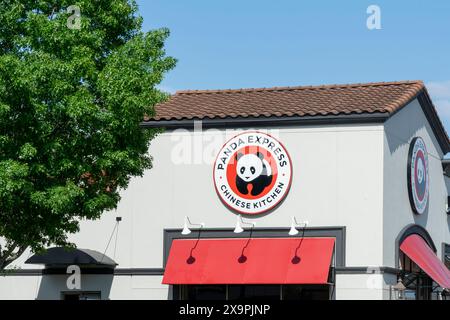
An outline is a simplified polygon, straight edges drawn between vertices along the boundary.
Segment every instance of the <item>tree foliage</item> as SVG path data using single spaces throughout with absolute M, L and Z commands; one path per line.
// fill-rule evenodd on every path
M 165 53 L 164 44 L 169 32 L 165 28 L 145 33 L 141 29 L 142 21 L 137 12 L 135 0 L 0 0 L 0 237 L 4 239 L 0 252 L 0 270 L 4 268 L 29 247 L 36 251 L 48 245 L 67 245 L 67 234 L 77 232 L 80 219 L 97 219 L 106 210 L 115 208 L 120 198 L 118 190 L 126 188 L 131 177 L 142 175 L 144 170 L 151 167 L 151 157 L 147 152 L 150 141 L 158 133 L 154 130 L 144 130 L 139 126 L 145 115 L 154 115 L 154 106 L 167 97 L 155 87 L 162 81 L 164 74 L 175 66 L 176 61 Z M 73 4 L 80 9 L 80 20 L 73 9 Z M 81 21 L 80 28 L 75 24 Z

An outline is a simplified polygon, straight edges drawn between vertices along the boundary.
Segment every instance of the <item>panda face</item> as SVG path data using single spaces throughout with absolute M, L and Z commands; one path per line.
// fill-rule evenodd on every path
M 263 171 L 263 162 L 260 157 L 254 154 L 248 154 L 244 155 L 237 155 L 237 174 L 243 181 L 250 182 L 259 177 Z

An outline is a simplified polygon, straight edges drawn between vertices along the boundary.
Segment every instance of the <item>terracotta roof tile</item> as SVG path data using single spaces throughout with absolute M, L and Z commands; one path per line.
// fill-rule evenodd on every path
M 352 114 L 381 113 L 393 113 L 417 96 L 424 88 L 423 81 L 402 81 L 400 82 L 389 82 L 357 84 L 311 86 L 289 87 L 261 88 L 214 90 L 198 90 L 178 91 L 166 102 L 156 106 L 156 116 L 145 120 L 147 121 L 216 118 L 261 117 L 306 116 Z

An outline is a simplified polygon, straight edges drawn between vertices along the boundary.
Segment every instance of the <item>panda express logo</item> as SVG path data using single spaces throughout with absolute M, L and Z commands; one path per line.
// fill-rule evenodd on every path
M 214 165 L 214 180 L 217 193 L 223 202 L 230 208 L 242 214 L 260 214 L 276 207 L 287 194 L 290 187 L 292 175 L 292 164 L 288 153 L 282 144 L 274 138 L 267 134 L 259 132 L 245 132 L 229 140 L 221 149 Z
M 425 210 L 427 206 L 429 190 L 428 154 L 425 143 L 421 137 L 416 137 L 411 141 L 408 159 L 408 190 L 410 203 L 414 212 L 421 215 Z

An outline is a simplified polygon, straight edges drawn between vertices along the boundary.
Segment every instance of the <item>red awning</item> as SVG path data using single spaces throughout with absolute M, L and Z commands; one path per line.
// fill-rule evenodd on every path
M 240 239 L 212 239 L 190 240 L 173 240 L 162 283 L 167 284 L 327 284 L 334 245 L 334 238 L 262 238 Z
M 449 289 L 450 287 L 450 270 L 440 260 L 433 251 L 428 245 L 422 237 L 416 234 L 414 234 L 407 237 L 400 245 L 400 249 L 440 286 Z

